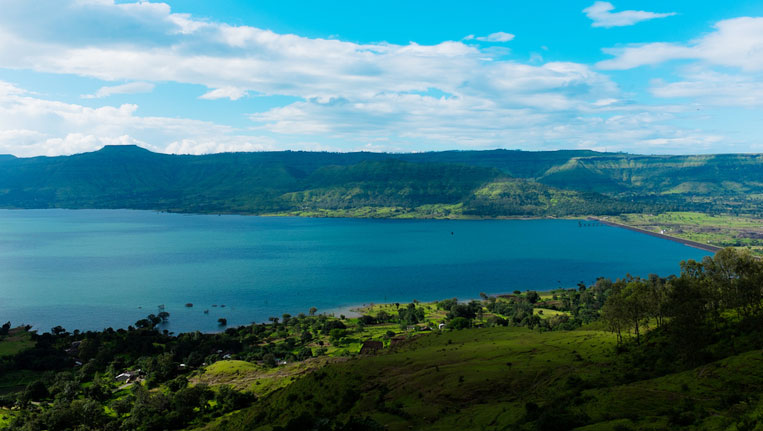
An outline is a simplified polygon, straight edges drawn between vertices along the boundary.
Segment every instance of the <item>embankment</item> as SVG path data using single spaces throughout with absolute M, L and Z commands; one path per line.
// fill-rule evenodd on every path
M 600 218 L 590 217 L 589 220 L 594 220 L 606 225 L 616 227 L 622 228 L 652 236 L 677 242 L 685 245 L 714 253 L 722 249 L 722 247 L 720 247 L 689 240 L 666 235 L 631 226 L 612 222 Z

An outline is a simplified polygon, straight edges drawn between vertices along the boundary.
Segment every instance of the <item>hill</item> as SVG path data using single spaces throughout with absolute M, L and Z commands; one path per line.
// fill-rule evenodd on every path
M 486 151 L 453 151 L 409 154 L 292 152 L 227 153 L 198 156 L 157 154 L 135 146 L 108 146 L 96 152 L 68 156 L 24 158 L 0 157 L 0 208 L 127 208 L 183 212 L 216 213 L 432 217 L 465 217 L 599 215 L 672 210 L 693 210 L 760 215 L 763 196 L 763 155 L 671 156 L 642 156 L 584 151 L 531 152 L 502 150 Z
M 486 328 L 465 330 L 424 336 L 390 353 L 329 365 L 296 381 L 250 408 L 207 426 L 206 430 L 320 430 L 322 421 L 334 424 L 363 424 L 367 427 L 332 429 L 445 430 L 459 429 L 478 430 L 600 430 L 725 429 L 756 409 L 754 402 L 742 408 L 741 401 L 759 396 L 763 383 L 763 350 L 754 350 L 678 372 L 644 378 L 624 378 L 623 359 L 614 352 L 615 340 L 611 334 L 594 330 L 540 333 L 523 328 Z

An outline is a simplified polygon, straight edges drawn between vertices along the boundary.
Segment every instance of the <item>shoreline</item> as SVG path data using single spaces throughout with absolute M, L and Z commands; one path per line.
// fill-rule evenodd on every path
M 126 211 L 149 212 L 160 214 L 198 216 L 230 216 L 276 218 L 337 219 L 391 220 L 430 220 L 453 221 L 463 220 L 472 221 L 503 220 L 585 220 L 590 215 L 566 215 L 562 216 L 544 215 L 523 215 L 491 216 L 452 214 L 443 216 L 439 215 L 426 215 L 406 213 L 395 216 L 380 216 L 372 214 L 358 215 L 311 212 L 267 212 L 263 213 L 253 212 L 233 212 L 229 211 L 213 212 L 182 211 L 167 209 L 135 208 L 106 208 L 88 207 L 84 208 L 64 207 L 0 207 L 0 210 L 14 211 L 33 210 L 96 211 Z
M 708 244 L 704 244 L 699 242 L 662 234 L 639 228 L 614 222 L 595 217 L 588 217 L 587 220 L 596 221 L 605 225 L 613 227 L 621 228 L 648 235 L 676 242 L 691 247 L 714 253 L 724 248 Z

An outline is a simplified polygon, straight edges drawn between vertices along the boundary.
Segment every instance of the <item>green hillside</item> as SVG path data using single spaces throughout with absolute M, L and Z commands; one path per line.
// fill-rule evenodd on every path
M 763 196 L 763 155 L 677 156 L 641 156 L 583 151 L 526 152 L 501 150 L 487 151 L 453 151 L 411 154 L 284 152 L 227 153 L 202 156 L 178 156 L 153 153 L 135 146 L 119 146 L 66 157 L 0 158 L 0 208 L 132 208 L 182 212 L 221 213 L 420 217 L 473 217 L 599 215 L 679 210 L 760 215 Z
M 367 423 L 371 429 L 406 430 L 450 430 L 454 429 L 487 430 L 515 429 L 520 430 L 605 430 L 684 429 L 696 425 L 706 429 L 722 430 L 749 414 L 752 419 L 763 413 L 763 406 L 757 399 L 763 389 L 763 350 L 754 350 L 679 372 L 656 377 L 628 381 L 613 365 L 627 365 L 615 352 L 615 340 L 611 334 L 590 330 L 541 333 L 522 328 L 488 328 L 466 330 L 425 336 L 388 354 L 329 365 L 295 382 L 249 409 L 214 423 L 205 429 L 234 430 L 320 429 L 321 418 L 329 423 Z M 752 405 L 742 401 L 752 398 Z

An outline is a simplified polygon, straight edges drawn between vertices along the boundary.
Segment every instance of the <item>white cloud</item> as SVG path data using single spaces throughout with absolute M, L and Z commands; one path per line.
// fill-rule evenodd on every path
M 629 46 L 624 48 L 612 48 L 603 50 L 616 58 L 600 62 L 596 65 L 601 69 L 616 70 L 629 69 L 645 65 L 653 65 L 672 60 L 699 60 L 708 64 L 729 67 L 734 67 L 749 71 L 758 71 L 763 70 L 763 17 L 741 17 L 720 21 L 714 25 L 714 31 L 687 44 L 681 44 L 660 42 Z
M 504 32 L 497 32 L 483 37 L 476 37 L 476 40 L 487 42 L 507 42 L 513 40 L 516 35 Z
M 60 19 L 45 19 L 26 10 L 34 6 L 23 0 L 7 0 L 9 13 L 0 14 L 0 67 L 25 68 L 42 72 L 75 74 L 110 81 L 177 82 L 202 85 L 212 89 L 202 98 L 238 98 L 249 92 L 265 95 L 284 95 L 304 98 L 325 97 L 363 98 L 386 92 L 422 91 L 432 87 L 452 93 L 470 82 L 482 81 L 491 68 L 487 60 L 492 59 L 490 52 L 460 42 L 448 41 L 433 45 L 397 45 L 385 43 L 361 44 L 325 39 L 313 39 L 245 26 L 239 26 L 196 20 L 187 15 L 172 14 L 168 7 L 149 3 L 111 5 L 103 4 L 60 7 Z M 499 31 L 481 40 L 508 41 L 513 35 Z M 13 25 L 22 16 L 26 17 L 24 26 Z M 96 26 L 83 25 L 85 21 L 98 22 Z M 36 10 L 44 8 L 35 3 Z M 63 2 L 55 0 L 55 7 Z
M 212 90 L 198 97 L 201 99 L 211 100 L 227 98 L 227 99 L 235 101 L 243 97 L 247 94 L 247 91 L 239 88 L 233 87 L 225 87 L 213 90 Z
M 673 12 L 667 13 L 659 13 L 643 11 L 629 10 L 618 12 L 612 12 L 615 8 L 611 3 L 603 1 L 596 1 L 594 4 L 583 10 L 587 17 L 593 20 L 592 27 L 602 27 L 607 28 L 625 26 L 630 26 L 643 21 L 677 15 Z
M 114 86 L 104 86 L 97 90 L 96 93 L 88 95 L 83 95 L 82 98 L 90 99 L 97 98 L 104 98 L 116 94 L 126 94 L 147 93 L 153 91 L 156 85 L 146 82 L 133 82 Z
M 485 99 L 480 96 L 460 96 L 386 93 L 363 101 L 343 99 L 311 99 L 252 115 L 256 129 L 245 131 L 209 122 L 189 119 L 139 116 L 137 105 L 105 106 L 94 108 L 42 99 L 10 84 L 0 81 L 0 130 L 0 153 L 10 153 L 21 156 L 68 154 L 96 150 L 104 145 L 135 144 L 155 151 L 186 154 L 287 149 L 308 149 L 402 151 L 417 149 L 523 147 L 546 149 L 607 145 L 609 150 L 638 151 L 640 145 L 646 143 L 657 152 L 696 152 L 698 143 L 716 142 L 717 135 L 705 135 L 700 131 L 677 128 L 669 123 L 683 110 L 628 105 L 623 107 L 616 99 L 597 99 L 585 105 L 566 110 L 529 108 Z M 532 92 L 522 96 L 541 106 L 544 96 Z M 328 145 L 311 141 L 317 135 L 339 144 Z M 555 65 L 546 72 L 550 77 L 569 66 Z M 529 68 L 526 73 L 539 73 L 540 68 Z M 542 82 L 533 85 L 543 88 Z M 575 85 L 566 80 L 564 85 Z
M 197 139 L 184 139 L 172 142 L 165 147 L 163 152 L 174 154 L 206 154 L 226 152 L 246 152 L 270 150 L 275 149 L 274 142 L 270 139 L 240 136 L 238 137 L 223 139 L 215 138 Z
M 720 21 L 714 25 L 714 31 L 687 43 L 671 43 L 659 42 L 604 50 L 616 57 L 596 64 L 600 69 L 625 70 L 647 65 L 656 65 L 675 60 L 683 60 L 689 64 L 678 68 L 677 80 L 659 79 L 653 81 L 650 90 L 653 95 L 663 98 L 687 98 L 694 102 L 706 105 L 744 107 L 763 107 L 763 18 L 741 17 Z
M 13 154 L 19 156 L 52 155 L 63 155 L 96 150 L 105 145 L 119 145 L 132 144 L 162 152 L 200 153 L 213 151 L 234 151 L 276 148 L 271 138 L 241 135 L 233 128 L 209 122 L 179 118 L 137 116 L 138 106 L 129 104 L 93 108 L 38 98 L 11 84 L 0 81 L 0 154 Z
M 653 80 L 651 87 L 651 91 L 655 96 L 665 98 L 688 98 L 706 105 L 725 106 L 763 107 L 763 77 L 759 75 L 750 76 L 744 75 L 733 75 L 726 73 L 721 73 L 709 70 L 699 69 L 691 72 L 684 76 L 684 80 L 669 83 L 662 80 Z
M 192 119 L 140 116 L 138 105 L 88 107 L 45 99 L 0 81 L 0 151 L 19 155 L 66 154 L 76 150 L 94 149 L 109 142 L 136 142 L 158 151 L 186 153 L 297 148 L 327 148 L 347 150 L 366 148 L 397 151 L 504 147 L 534 149 L 548 149 L 604 144 L 611 150 L 637 150 L 637 142 L 650 142 L 658 148 L 660 141 L 672 152 L 685 143 L 687 152 L 694 150 L 689 143 L 707 139 L 701 131 L 676 128 L 673 115 L 647 116 L 642 113 L 669 108 L 636 106 L 628 102 L 614 82 L 606 75 L 585 64 L 571 62 L 523 63 L 506 58 L 506 51 L 460 41 L 445 41 L 433 45 L 380 43 L 360 44 L 331 39 L 314 39 L 246 26 L 235 26 L 172 13 L 168 4 L 143 2 L 117 5 L 110 1 L 4 0 L 0 23 L 0 67 L 83 76 L 107 81 L 107 85 L 92 96 L 115 94 L 126 91 L 126 85 L 172 82 L 200 85 L 209 90 L 199 98 L 236 100 L 248 94 L 292 96 L 299 101 L 251 115 L 252 129 L 243 129 Z M 500 32 L 476 39 L 497 42 L 512 40 L 513 35 Z

